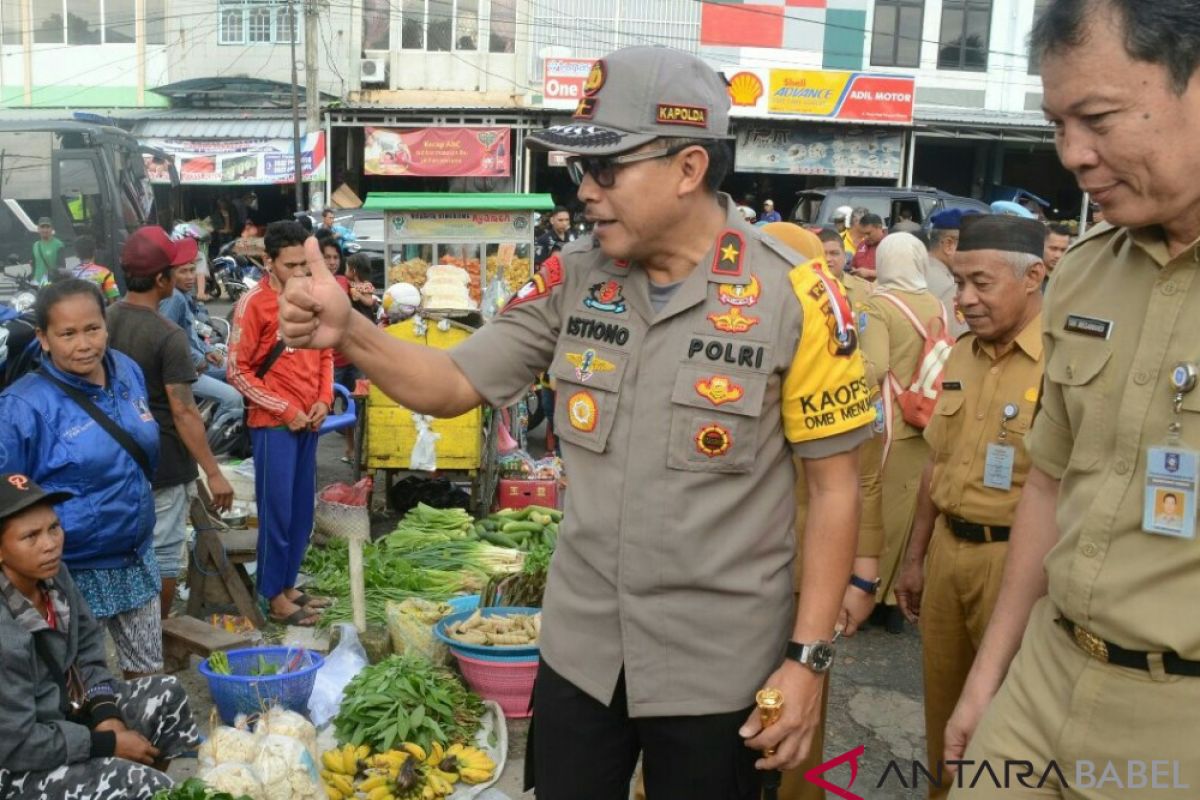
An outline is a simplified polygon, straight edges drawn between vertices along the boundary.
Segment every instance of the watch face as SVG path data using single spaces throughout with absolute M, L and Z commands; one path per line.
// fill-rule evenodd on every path
M 810 651 L 809 664 L 812 669 L 816 672 L 826 672 L 832 665 L 834 657 L 834 648 L 829 644 L 821 642 L 813 645 Z

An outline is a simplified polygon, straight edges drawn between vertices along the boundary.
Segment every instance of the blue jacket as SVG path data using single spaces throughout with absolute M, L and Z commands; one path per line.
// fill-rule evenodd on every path
M 48 492 L 68 491 L 73 497 L 55 507 L 65 531 L 64 561 L 72 569 L 105 569 L 129 566 L 145 548 L 151 546 L 155 517 L 151 485 L 134 459 L 73 400 L 39 373 L 31 371 L 0 394 L 0 472 L 19 472 L 28 475 Z M 159 429 L 150 412 L 143 375 L 136 363 L 124 354 L 110 349 L 104 358 L 109 381 L 107 390 L 58 370 L 45 358 L 42 368 L 60 380 L 86 391 L 96 405 L 133 437 L 149 457 L 153 469 L 158 463 Z
M 196 314 L 189 296 L 176 289 L 172 295 L 160 302 L 159 311 L 163 316 L 175 323 L 185 332 L 193 358 L 193 362 L 197 365 L 203 364 L 209 349 L 200 339 L 195 327 Z

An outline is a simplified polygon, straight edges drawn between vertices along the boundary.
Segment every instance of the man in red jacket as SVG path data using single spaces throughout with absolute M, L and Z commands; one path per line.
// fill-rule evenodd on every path
M 269 601 L 271 620 L 287 624 L 312 626 L 318 618 L 317 603 L 294 587 L 313 524 L 315 488 L 317 433 L 332 404 L 333 350 L 296 350 L 285 347 L 278 333 L 278 297 L 293 276 L 308 275 L 304 243 L 310 234 L 295 221 L 280 221 L 267 226 L 264 242 L 269 279 L 246 294 L 236 306 L 227 372 L 230 383 L 245 396 L 254 456 L 259 531 L 257 581 L 258 593 Z

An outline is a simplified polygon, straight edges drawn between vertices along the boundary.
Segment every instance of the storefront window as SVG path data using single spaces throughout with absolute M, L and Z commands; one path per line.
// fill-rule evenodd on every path
M 41 3 L 34 3 L 31 9 L 33 38 L 34 43 L 64 43 L 64 22 L 62 3 L 43 2 Z
M 390 0 L 364 0 L 363 13 L 363 50 L 390 50 Z
M 453 0 L 428 0 L 427 21 L 427 39 L 426 50 L 434 52 L 443 52 L 451 50 L 453 23 L 452 15 L 453 7 Z
M 425 8 L 425 0 L 403 0 L 402 37 L 402 49 L 424 50 Z
M 100 0 L 71 0 L 67 4 L 67 44 L 77 45 L 99 44 L 101 40 L 101 15 Z
M 943 0 L 938 63 L 938 69 L 978 71 L 987 70 L 989 46 L 990 20 L 992 8 L 992 0 Z
M 515 49 L 515 27 L 516 11 L 515 0 L 491 0 L 490 9 L 489 52 L 496 53 L 513 53 Z
M 461 51 L 473 51 L 478 49 L 479 11 L 479 0 L 457 0 L 455 32 L 455 49 Z
M 104 4 L 104 38 L 106 43 L 113 44 L 131 44 L 135 42 L 135 0 L 106 0 Z
M 872 34 L 871 64 L 875 66 L 889 66 L 915 68 L 919 66 L 924 4 L 923 0 L 876 0 Z
M 166 16 L 164 0 L 145 0 L 146 16 L 145 29 L 146 45 L 166 45 Z

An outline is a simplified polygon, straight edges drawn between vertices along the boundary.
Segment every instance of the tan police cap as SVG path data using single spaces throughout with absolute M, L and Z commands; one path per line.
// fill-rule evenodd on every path
M 529 135 L 525 140 L 530 149 L 559 150 L 582 155 L 610 155 L 631 150 L 661 137 L 720 139 L 728 137 L 730 99 L 724 79 L 703 61 L 694 55 L 666 47 L 636 46 L 618 50 L 595 62 L 584 86 L 584 93 L 569 124 L 556 125 Z

